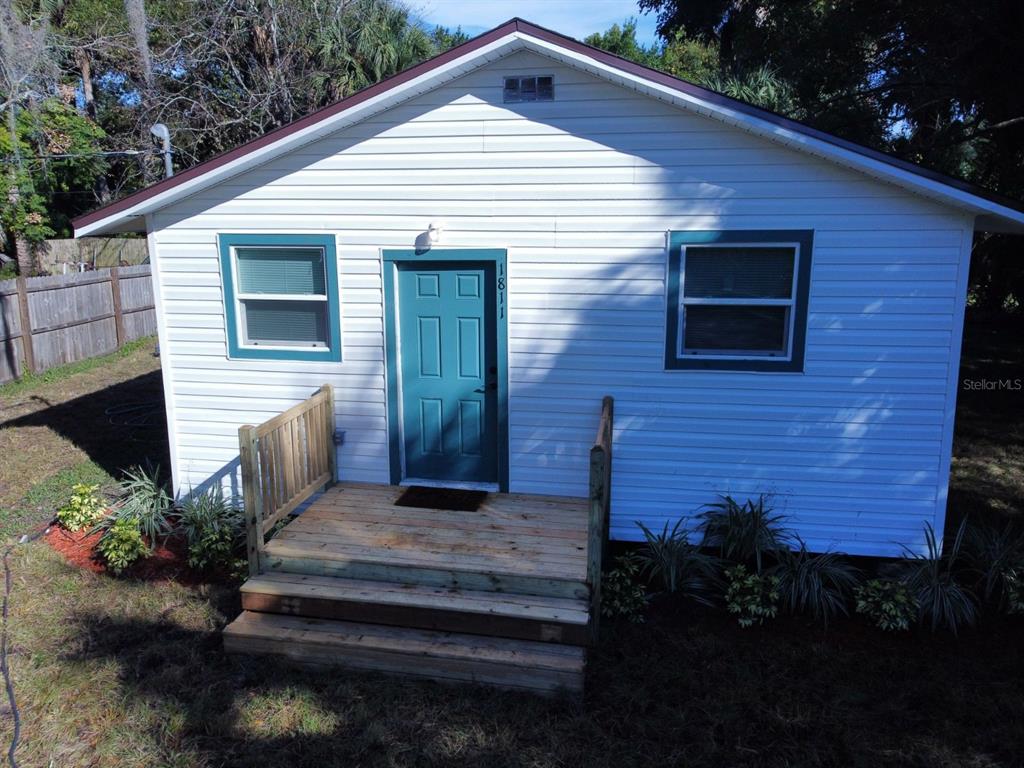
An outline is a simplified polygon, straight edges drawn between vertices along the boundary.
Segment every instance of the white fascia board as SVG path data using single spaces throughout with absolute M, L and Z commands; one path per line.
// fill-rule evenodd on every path
M 75 238 L 112 231 L 124 221 L 149 214 L 209 187 L 252 169 L 272 159 L 348 126 L 371 117 L 404 101 L 416 97 L 487 63 L 524 47 L 519 33 L 511 33 L 467 54 L 375 96 L 359 104 L 283 137 L 277 141 L 257 149 L 197 177 L 140 202 L 136 205 L 76 229 Z
M 889 164 L 726 106 L 712 102 L 616 68 L 579 53 L 540 39 L 519 33 L 528 48 L 557 59 L 570 66 L 587 71 L 624 86 L 728 124 L 739 129 L 866 174 L 945 204 L 979 215 L 989 214 L 1024 227 L 1024 213 L 943 183 L 896 167 Z

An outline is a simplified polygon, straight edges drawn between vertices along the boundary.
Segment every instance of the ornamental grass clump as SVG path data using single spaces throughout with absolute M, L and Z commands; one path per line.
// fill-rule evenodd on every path
M 784 516 L 774 514 L 768 497 L 762 493 L 756 500 L 749 499 L 741 504 L 729 495 L 722 496 L 719 502 L 708 505 L 700 516 L 699 529 L 703 535 L 702 545 L 717 550 L 723 559 L 750 567 L 757 573 L 761 574 L 766 556 L 775 556 L 779 551 L 788 550 L 792 538 L 783 526 Z
M 1022 593 L 1022 581 L 1024 577 L 1024 530 L 1011 522 L 1000 528 L 990 525 L 969 525 L 963 544 L 963 561 L 968 571 L 974 578 L 974 588 L 985 602 L 996 605 L 1009 613 L 1018 613 L 1024 611 L 1024 597 Z
M 687 597 L 707 605 L 712 605 L 712 595 L 718 581 L 717 572 L 720 561 L 689 542 L 684 522 L 681 518 L 670 531 L 667 522 L 661 532 L 655 533 L 641 523 L 637 523 L 643 533 L 645 540 L 638 553 L 644 573 L 662 586 L 665 591 Z
M 847 615 L 847 604 L 850 595 L 858 583 L 859 572 L 838 553 L 829 552 L 818 554 L 810 553 L 803 539 L 798 539 L 800 547 L 796 550 L 780 550 L 776 553 L 777 563 L 767 571 L 778 578 L 782 605 L 792 614 L 806 613 L 826 625 L 833 618 L 839 615 Z
M 220 485 L 201 493 L 193 493 L 182 503 L 179 513 L 179 524 L 188 544 L 188 563 L 191 568 L 202 570 L 214 568 L 235 568 L 238 550 L 244 536 L 243 515 L 224 499 Z
M 970 589 L 961 582 L 961 555 L 968 521 L 964 520 L 959 527 L 950 547 L 944 550 L 931 525 L 925 524 L 926 553 L 920 554 L 905 548 L 907 561 L 903 567 L 903 579 L 913 594 L 918 606 L 918 615 L 921 622 L 929 624 L 932 631 L 944 628 L 956 634 L 959 628 L 965 625 L 974 625 L 977 617 L 976 599 Z
M 159 468 L 144 468 L 137 466 L 125 471 L 120 485 L 121 501 L 115 513 L 115 517 L 134 520 L 140 531 L 152 547 L 170 533 L 172 527 L 173 499 L 163 483 L 159 480 Z

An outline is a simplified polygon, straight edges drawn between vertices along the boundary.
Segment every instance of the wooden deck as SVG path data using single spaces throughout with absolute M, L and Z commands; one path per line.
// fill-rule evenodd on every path
M 440 680 L 482 683 L 549 694 L 560 691 L 582 693 L 586 646 L 596 638 L 602 565 L 610 507 L 613 401 L 603 398 L 595 444 L 590 453 L 589 492 L 587 499 L 492 493 L 472 512 L 397 506 L 405 488 L 354 483 L 334 484 L 337 479 L 333 389 L 327 383 L 306 400 L 258 426 L 244 425 L 238 431 L 250 579 L 241 587 L 243 613 L 223 631 L 228 652 L 264 655 L 315 666 L 339 666 Z
M 400 487 L 348 484 L 336 486 L 314 500 L 311 506 L 266 544 L 268 571 L 376 578 L 443 587 L 494 590 L 553 596 L 587 597 L 587 499 L 499 494 L 490 494 L 476 512 L 433 510 L 396 506 L 394 502 L 405 489 Z
M 454 681 L 466 681 L 546 692 L 582 690 L 584 650 L 591 633 L 590 590 L 588 583 L 588 499 L 491 493 L 475 512 L 413 508 L 394 505 L 405 488 L 349 483 L 330 487 L 266 543 L 263 569 L 242 586 L 243 614 L 224 633 L 230 651 L 278 655 L 303 664 L 332 664 Z

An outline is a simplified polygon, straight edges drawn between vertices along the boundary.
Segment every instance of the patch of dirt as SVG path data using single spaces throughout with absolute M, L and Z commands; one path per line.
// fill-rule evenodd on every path
M 96 552 L 96 548 L 101 534 L 98 532 L 90 534 L 88 528 L 78 532 L 72 532 L 58 526 L 52 526 L 43 538 L 51 547 L 62 555 L 68 563 L 83 569 L 98 573 L 106 573 L 106 568 L 99 559 Z

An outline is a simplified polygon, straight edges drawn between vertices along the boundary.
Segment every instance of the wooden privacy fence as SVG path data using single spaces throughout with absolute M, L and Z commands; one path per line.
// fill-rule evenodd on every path
M 130 267 L 54 276 L 15 279 L 0 282 L 0 341 L 2 348 L 0 359 L 0 383 L 22 376 L 26 372 L 42 372 L 52 367 L 115 351 L 128 341 L 156 334 L 156 321 L 149 264 Z
M 607 546 L 611 501 L 612 458 L 614 404 L 612 396 L 605 396 L 602 401 L 602 408 L 595 442 L 590 452 L 588 544 L 588 581 L 590 588 L 591 607 L 590 626 L 592 640 L 596 643 L 600 613 L 600 596 L 602 564 Z
M 258 426 L 245 425 L 239 428 L 239 445 L 249 568 L 250 576 L 259 574 L 265 555 L 266 537 L 276 525 L 320 488 L 337 480 L 336 454 L 334 444 L 334 398 L 332 385 L 325 384 L 310 398 Z

